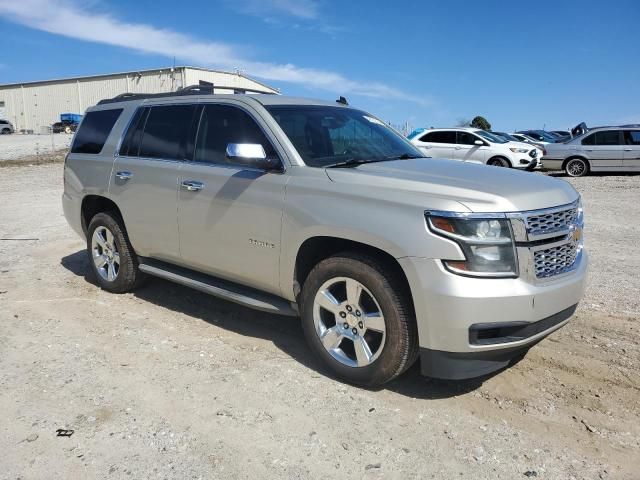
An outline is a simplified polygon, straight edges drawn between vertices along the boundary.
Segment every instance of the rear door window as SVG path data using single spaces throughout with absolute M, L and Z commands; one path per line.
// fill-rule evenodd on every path
M 94 111 L 87 113 L 75 137 L 71 151 L 72 153 L 93 154 L 99 154 L 102 150 L 107 139 L 115 123 L 124 109 L 111 109 L 107 110 Z
M 615 145 L 621 145 L 620 132 L 619 130 L 609 130 L 607 131 L 600 131 L 595 133 L 594 145 L 608 146 Z
M 155 106 L 151 107 L 146 120 L 139 150 L 139 157 L 183 160 L 187 158 L 187 146 L 189 134 L 193 132 L 193 123 L 197 107 L 193 105 L 170 105 L 166 106 Z
M 423 136 L 420 140 L 424 142 L 436 143 L 455 144 L 456 142 L 456 131 L 434 131 L 436 132 L 431 132 Z
M 119 154 L 125 156 L 130 156 L 137 157 L 139 152 L 140 142 L 144 130 L 144 126 L 150 108 L 146 108 L 139 108 L 135 113 L 130 123 L 120 148 Z

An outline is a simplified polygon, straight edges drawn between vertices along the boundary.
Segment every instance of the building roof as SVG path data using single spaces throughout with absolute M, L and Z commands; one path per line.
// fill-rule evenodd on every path
M 149 69 L 128 71 L 112 73 L 83 76 L 78 76 L 43 80 L 19 82 L 0 84 L 0 88 L 21 86 L 22 85 L 29 85 L 46 84 L 73 81 L 91 79 L 107 78 L 125 75 L 134 75 L 140 73 L 161 72 L 165 71 L 169 72 L 172 68 L 175 70 L 190 69 L 223 74 L 236 75 L 258 84 L 276 92 L 280 90 L 265 84 L 239 72 L 232 72 L 185 65 L 182 66 L 168 67 Z

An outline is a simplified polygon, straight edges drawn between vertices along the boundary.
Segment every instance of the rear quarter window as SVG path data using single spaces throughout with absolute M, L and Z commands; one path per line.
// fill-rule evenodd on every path
M 75 137 L 71 151 L 72 153 L 93 154 L 99 154 L 102 150 L 107 139 L 115 123 L 124 109 L 111 109 L 107 110 L 94 111 L 87 113 Z

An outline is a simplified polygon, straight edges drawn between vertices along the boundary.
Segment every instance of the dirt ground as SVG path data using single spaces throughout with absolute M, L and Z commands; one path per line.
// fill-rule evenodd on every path
M 62 164 L 4 168 L 0 174 L 0 479 L 88 478 L 255 479 L 278 478 L 313 479 L 332 478 L 451 479 L 456 478 L 640 479 L 640 286 L 637 241 L 640 230 L 640 176 L 595 176 L 571 181 L 583 195 L 587 216 L 586 239 L 592 261 L 589 288 L 571 324 L 534 347 L 519 364 L 490 378 L 464 382 L 442 382 L 420 377 L 417 366 L 382 390 L 359 389 L 333 380 L 308 351 L 298 320 L 258 313 L 155 278 L 134 294 L 112 295 L 95 287 L 81 241 L 66 224 L 60 206 Z M 56 436 L 57 429 L 73 430 L 72 436 Z

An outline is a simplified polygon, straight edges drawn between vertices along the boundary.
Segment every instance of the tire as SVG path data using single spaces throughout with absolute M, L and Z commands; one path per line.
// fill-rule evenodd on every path
M 502 157 L 495 157 L 490 159 L 487 163 L 487 165 L 501 167 L 505 168 L 509 168 L 511 167 L 510 162 L 506 159 Z
M 350 383 L 368 387 L 379 386 L 395 378 L 411 366 L 418 356 L 418 334 L 412 304 L 404 283 L 392 269 L 371 257 L 350 252 L 346 252 L 325 259 L 314 267 L 304 283 L 301 294 L 301 306 L 303 329 L 311 349 L 336 376 Z M 347 294 L 347 287 L 352 292 L 360 291 L 360 296 Z
M 1 133 L 4 134 L 10 134 L 11 132 L 11 130 L 7 128 L 3 128 L 5 129 L 2 129 Z
M 103 289 L 113 293 L 125 293 L 133 290 L 139 285 L 143 278 L 143 274 L 139 271 L 137 258 L 128 238 L 120 216 L 113 212 L 104 212 L 96 214 L 91 220 L 87 232 L 87 251 L 90 264 L 98 284 Z
M 585 176 L 589 171 L 589 165 L 587 161 L 581 158 L 573 158 L 568 160 L 565 164 L 564 170 L 567 175 L 574 178 L 579 177 Z
M 64 133 L 68 134 L 72 133 L 72 131 L 71 127 L 67 126 L 64 129 Z

